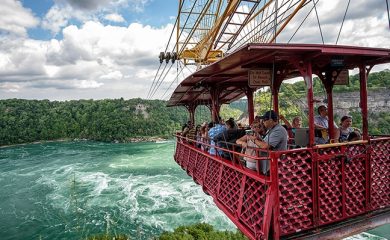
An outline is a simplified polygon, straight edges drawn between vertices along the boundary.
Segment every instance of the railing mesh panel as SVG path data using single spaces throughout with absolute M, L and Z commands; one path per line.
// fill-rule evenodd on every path
M 390 206 L 390 139 L 374 139 L 371 143 L 372 148 L 371 153 L 371 206 L 372 210 Z
M 194 171 L 194 178 L 200 183 L 202 183 L 204 174 L 206 170 L 206 166 L 207 160 L 208 159 L 205 155 L 201 154 L 200 154 L 197 161 L 195 170 Z
M 226 206 L 231 212 L 231 213 L 235 213 L 237 211 L 238 203 L 240 196 L 240 190 L 242 175 L 243 174 L 231 168 L 224 166 L 223 169 L 220 188 L 218 196 L 218 200 Z
M 184 149 L 182 157 L 181 165 L 183 169 L 187 169 L 188 162 L 188 158 L 190 153 L 190 148 L 188 147 L 184 147 Z
M 247 177 L 245 182 L 243 200 L 241 213 L 239 217 L 242 222 L 251 230 L 256 237 L 256 239 L 262 239 L 262 235 L 263 231 L 262 227 L 264 215 L 264 210 L 266 197 L 266 193 L 268 186 L 258 181 L 256 181 L 251 178 Z
M 278 154 L 278 180 L 280 220 L 280 236 L 290 235 L 298 231 L 302 231 L 335 222 L 374 210 L 390 206 L 390 138 L 371 139 L 370 145 L 364 144 L 341 145 L 310 149 L 300 149 Z M 232 219 L 238 226 L 242 226 L 252 239 L 263 239 L 266 231 L 262 228 L 264 224 L 264 209 L 271 210 L 274 203 L 266 201 L 267 197 L 272 197 L 273 191 L 267 192 L 269 186 L 261 181 L 255 180 L 229 164 L 225 165 L 213 157 L 198 151 L 189 146 L 178 142 L 175 154 L 175 160 L 213 197 L 216 202 Z M 370 175 L 370 183 L 368 183 L 366 177 Z M 266 202 L 271 205 L 266 206 Z
M 280 195 L 279 199 L 280 203 L 280 219 L 281 233 L 284 234 L 293 232 L 309 228 L 313 226 L 312 177 L 312 157 L 310 152 L 306 150 L 306 151 L 284 154 L 278 159 L 279 175 L 279 189 Z
M 321 159 L 318 163 L 318 190 L 319 208 L 319 212 L 320 224 L 324 224 L 342 218 L 342 173 L 341 158 L 336 158 L 335 155 L 337 154 L 341 154 L 340 148 L 331 148 L 327 149 L 321 149 L 318 151 L 320 156 L 324 157 L 329 156 L 329 158 Z
M 186 148 L 183 145 L 178 143 L 177 145 L 176 154 L 175 158 L 177 163 L 181 166 L 181 163 L 183 159 L 184 148 Z
M 187 169 L 187 173 L 191 176 L 193 176 L 193 172 L 195 168 L 196 163 L 196 159 L 198 155 L 198 154 L 195 150 L 191 149 L 189 155 Z
M 205 180 L 204 185 L 209 192 L 209 194 L 215 195 L 216 194 L 219 177 L 219 172 L 221 163 L 218 162 L 210 158 L 208 160 L 208 166 Z
M 346 150 L 345 169 L 345 195 L 346 197 L 345 202 L 346 214 L 347 216 L 356 215 L 365 211 L 366 201 L 366 166 L 365 164 L 367 156 L 366 151 L 368 146 L 362 145 L 349 145 Z

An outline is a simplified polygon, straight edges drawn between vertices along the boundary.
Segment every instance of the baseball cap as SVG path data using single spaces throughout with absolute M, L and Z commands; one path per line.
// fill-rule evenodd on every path
M 266 120 L 271 119 L 276 121 L 277 119 L 278 121 L 278 115 L 275 111 L 271 110 L 266 112 L 265 111 L 264 115 L 260 116 L 260 119 Z

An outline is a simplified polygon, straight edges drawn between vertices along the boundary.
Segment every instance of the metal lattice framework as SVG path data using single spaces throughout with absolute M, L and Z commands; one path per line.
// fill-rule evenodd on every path
M 178 141 L 175 155 L 175 159 L 180 166 L 198 183 L 203 186 L 203 190 L 214 198 L 215 203 L 232 219 L 237 218 L 238 223 L 250 234 L 260 239 L 265 233 L 264 225 L 265 203 L 267 197 L 269 185 L 264 182 L 265 178 L 254 177 L 246 175 L 240 167 L 234 166 L 227 164 L 221 159 L 211 157 L 205 152 L 199 150 L 191 145 L 183 143 L 183 141 Z
M 339 144 L 335 146 L 319 145 L 318 147 L 297 149 L 281 152 L 272 152 L 269 159 L 276 159 L 271 162 L 271 168 L 270 177 L 254 174 L 236 163 L 228 161 L 216 156 L 212 156 L 189 143 L 177 134 L 178 142 L 175 155 L 176 161 L 196 182 L 202 186 L 204 191 L 212 196 L 217 206 L 251 239 L 267 239 L 270 235 L 279 236 L 292 236 L 296 233 L 308 231 L 364 214 L 371 214 L 375 211 L 390 209 L 389 186 L 389 162 L 390 137 L 371 140 L 367 142 L 362 142 Z M 276 228 L 273 233 L 269 231 L 272 224 Z
M 176 51 L 179 58 L 183 60 L 185 64 L 192 62 L 200 64 L 209 64 L 223 57 L 223 56 L 248 43 L 272 43 L 301 8 L 312 0 L 286 0 L 282 1 L 272 0 L 182 0 L 180 3 L 178 18 Z
M 281 233 L 284 234 L 294 233 L 298 229 L 306 229 L 310 228 L 314 225 L 313 216 L 313 186 L 314 182 L 313 163 L 313 155 L 311 151 L 305 150 L 296 150 L 292 152 L 284 155 L 278 162 L 279 174 L 278 173 L 280 197 L 279 199 L 280 203 L 280 217 Z
M 382 139 L 375 139 L 372 141 L 371 158 L 371 166 L 370 173 L 372 181 L 370 186 L 371 190 L 370 199 L 371 209 L 378 209 L 386 207 L 390 204 L 390 166 L 389 162 L 390 150 L 390 139 L 380 138 Z

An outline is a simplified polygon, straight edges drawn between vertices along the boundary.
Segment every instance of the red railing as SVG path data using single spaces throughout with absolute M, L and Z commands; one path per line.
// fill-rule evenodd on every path
M 246 168 L 238 161 L 244 154 L 226 150 L 233 154 L 233 161 L 226 160 L 218 156 L 213 156 L 198 148 L 187 139 L 183 139 L 177 134 L 177 145 L 175 155 L 175 160 L 194 180 L 202 186 L 204 191 L 212 196 L 216 204 L 238 227 L 243 233 L 251 239 L 267 239 L 271 234 L 276 239 L 282 236 L 290 236 L 296 233 L 339 222 L 360 215 L 381 209 L 390 210 L 389 180 L 390 174 L 390 137 L 348 143 L 321 145 L 310 148 L 302 148 L 279 152 L 270 152 L 269 158 L 261 157 L 253 158 L 259 161 L 270 160 L 271 167 L 269 177 L 260 173 Z

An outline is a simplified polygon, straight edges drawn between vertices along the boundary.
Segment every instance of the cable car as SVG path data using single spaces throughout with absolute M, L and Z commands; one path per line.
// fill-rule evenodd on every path
M 206 193 L 213 197 L 215 203 L 249 239 L 321 239 L 336 239 L 352 235 L 390 222 L 390 136 L 372 136 L 368 130 L 367 81 L 369 73 L 373 66 L 390 62 L 390 49 L 335 45 L 258 43 L 250 43 L 185 78 L 175 89 L 168 102 L 168 106 L 185 106 L 189 112 L 190 118 L 193 122 L 195 111 L 198 105 L 207 105 L 211 111 L 213 121 L 217 120 L 221 105 L 230 103 L 243 97 L 248 99 L 249 123 L 253 122 L 255 117 L 253 99 L 254 92 L 265 85 L 269 86 L 272 96 L 272 110 L 279 113 L 279 100 L 278 95 L 282 81 L 299 76 L 303 77 L 305 83 L 308 114 L 307 146 L 280 151 L 264 150 L 266 154 L 260 154 L 255 159 L 258 164 L 263 161 L 268 161 L 270 165 L 269 172 L 265 173 L 258 168 L 254 170 L 245 167 L 240 159 L 246 154 L 233 150 L 224 150 L 233 155 L 232 161 L 218 155 L 212 155 L 193 144 L 195 140 L 187 139 L 177 132 L 176 137 L 177 141 L 174 159 L 203 189 Z M 317 76 L 325 86 L 328 102 L 328 125 L 333 126 L 333 87 L 346 71 L 354 69 L 359 71 L 360 91 L 360 106 L 362 117 L 362 139 L 350 142 L 315 144 L 313 74 Z M 331 127 L 328 133 L 331 140 L 337 135 Z

